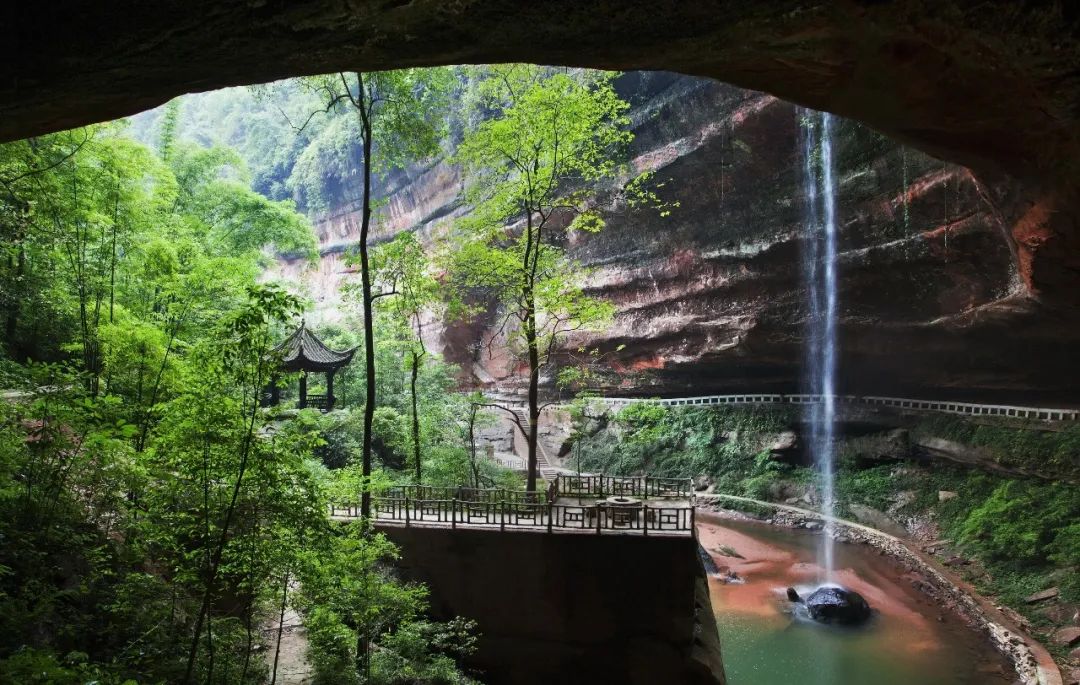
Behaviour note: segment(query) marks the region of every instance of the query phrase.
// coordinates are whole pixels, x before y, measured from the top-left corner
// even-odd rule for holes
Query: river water
[[[834,581],[861,593],[875,610],[875,616],[867,626],[845,629],[796,620],[782,610],[782,593],[787,586],[811,587],[822,574],[817,559],[821,533],[780,528],[751,521],[734,521],[706,514],[699,516],[698,537],[719,567],[733,570],[746,582],[739,584],[710,579],[710,592],[720,634],[724,663],[729,685],[1006,685],[1017,680],[1007,660],[995,651],[988,638],[967,625],[962,618],[914,589],[906,570],[867,545],[836,544]],[[726,557],[721,550],[725,546],[745,558]]]

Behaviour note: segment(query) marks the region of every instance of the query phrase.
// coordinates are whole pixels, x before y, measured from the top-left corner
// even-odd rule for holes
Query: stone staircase
[[[538,441],[537,448],[537,470],[539,475],[548,482],[553,482],[558,474],[559,469],[551,465],[549,457],[543,443]],[[529,420],[526,406],[514,404],[516,405],[507,405],[507,409],[513,413],[515,417],[522,427],[528,427]],[[523,455],[523,459],[527,459],[527,455]]]

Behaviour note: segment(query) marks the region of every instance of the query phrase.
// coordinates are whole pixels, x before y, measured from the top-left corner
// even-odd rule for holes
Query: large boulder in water
[[[838,586],[825,586],[818,589],[805,598],[804,602],[811,617],[815,620],[826,623],[836,623],[848,625],[858,624],[867,620],[871,614],[870,607],[864,598],[856,592]]]

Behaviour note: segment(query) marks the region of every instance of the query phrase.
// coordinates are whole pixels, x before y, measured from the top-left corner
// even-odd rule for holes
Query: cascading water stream
[[[835,437],[834,433],[835,403],[837,284],[836,247],[836,207],[832,152],[832,117],[826,113],[802,109],[800,113],[803,135],[804,231],[803,269],[807,294],[806,349],[804,381],[807,393],[821,396],[819,400],[808,405],[807,417],[810,450],[821,479],[821,510],[826,519],[818,561],[825,573],[824,582],[830,581],[834,568],[833,516],[834,510]]]

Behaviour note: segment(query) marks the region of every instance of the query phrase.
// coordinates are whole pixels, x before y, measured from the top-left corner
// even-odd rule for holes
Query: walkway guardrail
[[[416,485],[395,485],[372,496],[372,517],[376,521],[451,527],[466,526],[506,529],[511,528],[547,531],[639,532],[644,536],[651,534],[694,534],[694,515],[692,479],[643,476],[619,476],[558,474],[545,491],[533,492],[495,488],[443,487]],[[360,505],[354,502],[331,504],[331,516],[339,518],[361,518]],[[578,502],[559,500],[563,497],[578,498]]]
[[[618,476],[558,474],[553,484],[553,492],[548,497],[553,500],[560,496],[595,498],[619,496],[660,499],[673,498],[690,499],[693,493],[692,479],[686,478],[668,478],[645,476]]]
[[[840,403],[874,406],[883,406],[900,409],[931,411],[972,416],[987,416],[1034,419],[1046,421],[1080,421],[1080,409],[1072,409],[986,404],[877,396],[833,395],[833,399]],[[624,398],[598,397],[593,400],[609,407],[623,407],[637,403],[646,403],[673,406],[736,405],[757,404],[811,404],[823,402],[827,396],[814,394],[741,394],[737,395],[718,395],[672,398]]]
[[[695,510],[690,506],[655,506],[643,502],[633,506],[615,505],[600,502],[590,505],[561,504],[552,502],[538,503],[498,501],[469,501],[454,499],[417,499],[389,496],[372,498],[372,516],[376,522],[394,522],[407,526],[420,525],[454,528],[463,527],[505,530],[509,528],[541,532],[584,532],[597,534],[612,533],[638,533],[643,536],[694,534]],[[359,507],[353,504],[331,506],[331,515],[340,518],[360,518]]]
[[[501,501],[514,502],[544,503],[544,496],[540,493],[529,493],[523,490],[515,490],[496,488],[444,487],[413,485],[391,486],[384,495],[388,498],[397,499],[408,498],[414,500],[457,500],[467,502],[497,502]]]

